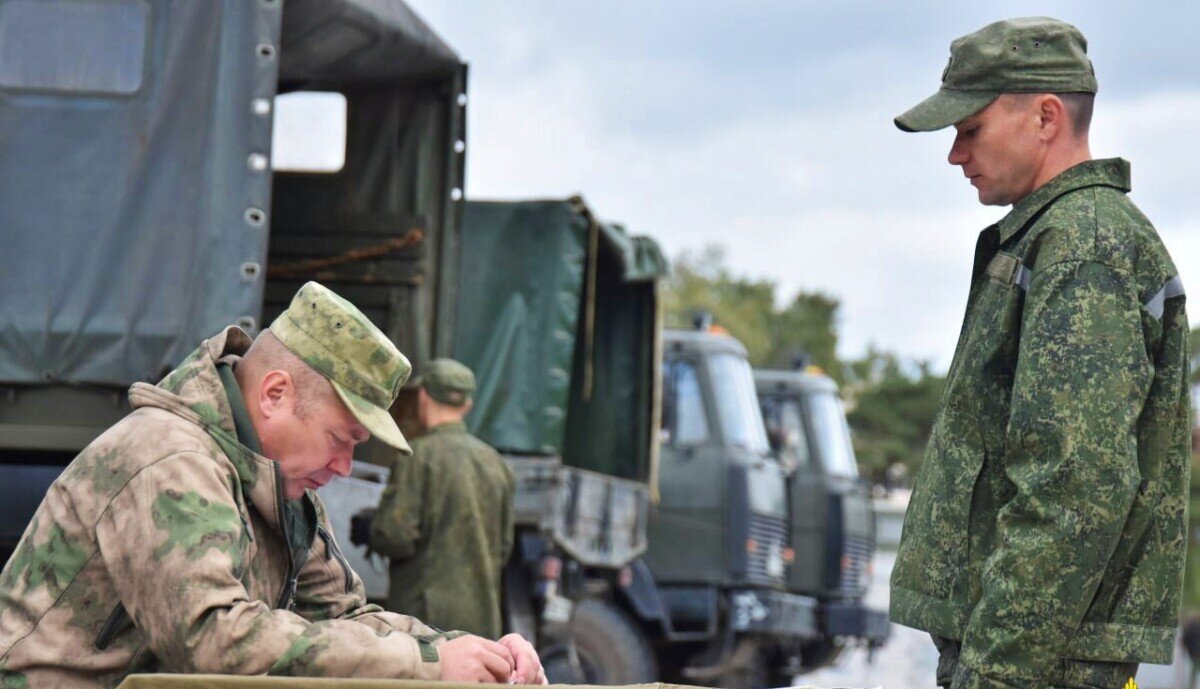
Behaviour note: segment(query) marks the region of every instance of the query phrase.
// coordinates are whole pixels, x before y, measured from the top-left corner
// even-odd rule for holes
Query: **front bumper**
[[[732,590],[730,594],[730,611],[733,631],[737,633],[758,634],[779,637],[814,638],[820,634],[817,618],[817,601],[810,597],[778,591],[764,590]]]
[[[890,631],[890,623],[886,612],[867,608],[862,603],[853,603],[831,602],[825,606],[823,618],[824,635],[832,637],[839,636],[859,638],[874,644],[882,643],[887,639]]]

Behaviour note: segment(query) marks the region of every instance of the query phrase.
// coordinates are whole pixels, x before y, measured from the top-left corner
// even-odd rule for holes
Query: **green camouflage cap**
[[[1096,93],[1098,87],[1093,67],[1086,54],[1087,42],[1081,32],[1072,25],[1045,16],[1004,20],[952,41],[950,61],[943,73],[941,87],[938,92],[894,120],[897,127],[908,132],[938,130],[952,125],[980,111],[1003,93]]]
[[[476,387],[475,377],[470,368],[452,359],[443,358],[429,361],[423,374],[414,380],[414,384],[424,389],[433,399],[444,404],[460,406],[470,400]]]
[[[319,283],[309,281],[297,292],[288,308],[270,325],[269,330],[291,351],[327,378],[352,414],[376,437],[405,454],[411,454],[411,448],[388,411],[411,372],[411,364],[391,341],[352,304]]]

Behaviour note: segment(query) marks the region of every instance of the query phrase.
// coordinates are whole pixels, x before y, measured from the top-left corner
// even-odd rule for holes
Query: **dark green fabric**
[[[559,201],[499,202],[468,202],[464,217],[458,330],[479,336],[459,339],[454,357],[474,370],[479,384],[468,422],[481,439],[504,451],[561,455],[568,465],[633,479],[643,480],[648,473],[650,403],[654,372],[652,347],[658,281],[668,268],[657,245],[649,238],[628,236],[620,226],[601,223],[594,225],[596,254],[589,256],[591,214],[578,199]],[[594,323],[588,326],[588,269],[593,260],[595,269]]]
[[[581,315],[587,232],[586,220],[565,201],[519,202],[468,202],[464,213],[458,331],[475,335],[458,339],[454,358],[474,370],[479,383],[469,421],[472,432],[492,446],[507,451],[553,454],[561,452],[577,325]],[[487,270],[470,267],[487,265]]]
[[[272,150],[271,119],[249,114],[255,98],[272,99],[276,89],[276,61],[259,56],[255,44],[279,47],[283,2],[181,3],[171,0],[143,0],[139,2],[71,3],[4,3],[6,29],[18,15],[43,14],[37,40],[49,51],[40,55],[5,45],[5,74],[57,74],[63,88],[79,70],[102,74],[121,56],[90,52],[84,44],[62,51],[51,47],[86,27],[88,15],[127,15],[132,10],[145,20],[126,24],[128,46],[145,46],[136,91],[116,97],[85,95],[71,89],[39,93],[6,87],[0,102],[0,235],[0,381],[24,384],[99,384],[124,389],[136,381],[156,381],[185,358],[200,341],[227,324],[259,316],[263,277],[239,276],[239,265],[266,267],[266,230],[247,226],[247,209],[267,209],[272,199],[272,174],[251,169],[248,154]]]
[[[468,367],[452,359],[440,358],[429,362],[412,382],[413,385],[424,389],[429,396],[441,403],[459,407],[469,401],[476,387],[476,381],[473,373]]]
[[[238,441],[253,452],[262,455],[261,443],[253,424],[232,368],[229,363],[223,362],[216,367],[230,405]]]
[[[655,284],[648,282],[626,282],[621,265],[625,255],[617,243],[603,243],[599,255],[593,344],[590,353],[592,369],[591,392],[587,395],[585,370],[589,356],[582,325],[577,335],[563,452],[564,461],[571,466],[633,480],[645,480],[649,474],[649,461],[650,429],[651,387],[655,365],[652,348],[655,323]]]
[[[489,638],[498,638],[501,632],[501,570],[512,548],[514,479],[503,459],[490,447],[469,434],[464,423],[456,422],[438,426],[412,442],[414,453],[411,457],[397,456],[371,528],[371,549],[390,558],[390,587],[387,609],[414,616],[439,628],[466,631]]]
[[[301,499],[287,500],[283,503],[283,513],[285,532],[292,550],[296,568],[302,566],[306,560],[315,538],[317,519],[316,509],[307,491]],[[262,454],[261,442],[253,425],[231,365],[223,361],[216,367],[230,405],[235,428],[239,442],[247,448],[258,454]]]
[[[924,460],[916,479],[891,580],[891,616],[893,621],[963,642],[957,673],[971,673],[965,688],[1053,685],[1064,661],[1169,663],[1173,653],[1185,549],[1190,449],[1187,316],[1183,297],[1167,298],[1160,312],[1147,307],[1177,272],[1152,225],[1124,195],[1129,183],[1125,161],[1101,160],[1075,165],[1017,204],[1008,217],[1028,219],[1012,232],[1006,220],[980,233],[965,320]],[[1019,267],[1032,271],[1027,281],[1021,278]]]
[[[618,224],[601,223],[599,227],[604,245],[612,252],[619,267],[621,280],[625,282],[643,282],[661,279],[667,275],[669,266],[659,246],[651,238],[638,236],[629,236],[624,227]]]
[[[1056,670],[1050,689],[1120,689],[1126,686],[1127,681],[1136,676],[1138,665],[1134,663],[1098,662],[1064,660]],[[992,687],[997,686],[958,663],[962,643],[932,635],[933,641],[939,652],[936,674],[938,686],[948,689],[970,689],[977,686]],[[1026,689],[1022,686],[1013,689]]]

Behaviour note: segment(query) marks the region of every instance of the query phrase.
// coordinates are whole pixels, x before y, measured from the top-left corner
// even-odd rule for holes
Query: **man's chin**
[[[285,480],[283,490],[284,497],[289,500],[295,500],[299,499],[303,496],[311,482],[306,480]]]
[[[1007,206],[1011,203],[995,194],[986,192],[982,189],[978,189],[978,199],[980,204],[987,206]]]

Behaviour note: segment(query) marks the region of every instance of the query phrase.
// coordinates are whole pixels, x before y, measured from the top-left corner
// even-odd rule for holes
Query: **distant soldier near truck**
[[[209,338],[158,384],[136,383],[129,392],[134,411],[86,447],[53,484],[0,577],[0,687],[112,688],[130,673],[154,672],[543,683],[545,678],[533,646],[515,634],[493,642],[458,631],[445,633],[411,617],[368,605],[361,580],[343,559],[316,488],[349,472],[353,448],[372,434],[403,453],[411,450],[388,410],[412,370],[406,358],[355,306],[312,281],[299,289],[288,308],[256,340],[234,325]]]
[[[1187,314],[1179,274],[1150,221],[1129,201],[1130,167],[1123,159],[1092,160],[1087,138],[1097,82],[1081,31],[1053,18],[1026,18],[996,22],[954,41],[939,92],[894,120],[904,131],[956,130],[948,161],[961,168],[985,205],[1012,206],[1007,215],[979,235],[965,318],[923,464],[917,475],[891,580],[891,620],[930,632],[939,651],[938,684],[955,689],[1008,689],[1032,687],[1121,687],[1131,683],[1139,663],[1170,663],[1175,643],[1186,542],[1190,439]]]
[[[476,383],[472,370],[452,359],[431,360],[414,384],[418,387],[417,417],[426,433],[413,440],[413,455],[395,457],[388,484],[369,528],[370,549],[390,558],[388,609],[409,611],[441,627],[463,630],[494,638],[501,633],[501,573],[513,547],[513,474],[496,451],[469,433],[463,419],[471,408]]]

